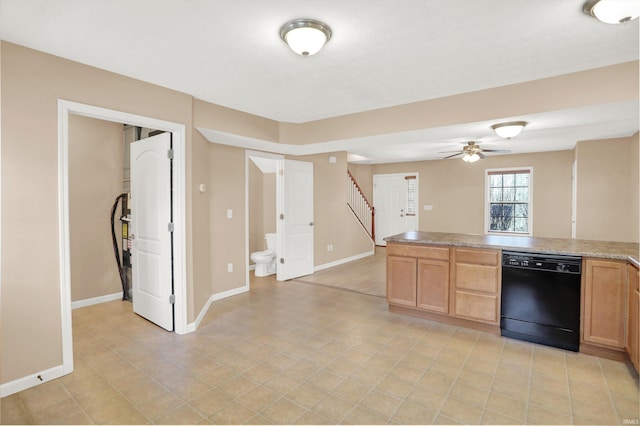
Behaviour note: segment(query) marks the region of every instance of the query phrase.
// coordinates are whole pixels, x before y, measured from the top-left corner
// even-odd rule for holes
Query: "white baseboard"
[[[239,294],[249,291],[249,285],[244,286],[222,292],[211,295],[209,299],[205,305],[201,310],[198,316],[194,322],[187,325],[186,333],[190,333],[196,331],[207,312],[209,308],[214,301],[219,300]]]
[[[324,264],[320,265],[314,267],[314,272],[316,272],[325,269],[343,264],[376,254],[374,249],[370,251],[353,256]]]
[[[120,293],[115,293],[97,297],[78,301],[71,303],[71,308],[74,309],[93,305],[107,302],[115,300],[122,299],[122,292],[118,292]]]
[[[37,373],[0,385],[0,397],[5,397],[16,393],[36,386],[60,377],[64,375],[64,370],[62,364],[44,371]]]

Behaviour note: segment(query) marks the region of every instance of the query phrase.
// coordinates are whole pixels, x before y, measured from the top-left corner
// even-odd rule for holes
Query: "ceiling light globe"
[[[527,124],[526,122],[522,121],[516,122],[502,123],[491,126],[495,133],[499,136],[503,138],[508,139],[512,138],[518,135],[523,129]]]
[[[462,157],[463,161],[470,163],[472,163],[477,161],[481,158],[480,157],[477,153],[472,153],[474,154],[466,154]]]
[[[640,2],[632,0],[600,0],[595,3],[591,2],[586,5],[587,10],[590,15],[595,17],[602,22],[609,24],[618,24],[627,22],[631,20],[636,19],[640,16]]]
[[[280,37],[288,44],[292,51],[302,56],[310,56],[318,53],[331,37],[331,29],[326,25],[318,21],[307,19],[298,19],[285,23],[280,30]]]

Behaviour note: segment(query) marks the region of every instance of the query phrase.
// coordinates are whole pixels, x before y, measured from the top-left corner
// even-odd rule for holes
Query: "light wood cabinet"
[[[583,309],[582,322],[582,341],[609,348],[621,350],[625,348],[625,297],[627,286],[627,263],[622,261],[585,258],[583,262],[582,287]]]
[[[640,274],[639,269],[631,265],[627,265],[628,279],[627,310],[627,322],[626,327],[627,331],[626,340],[626,350],[629,358],[637,371],[640,371],[640,317],[639,313],[640,309]]]
[[[418,246],[390,244],[387,247],[387,302],[398,306],[416,307],[423,310],[441,313],[449,313],[449,255],[450,249],[446,247]]]
[[[499,313],[500,305],[500,277],[501,273],[500,262],[500,250],[495,250],[464,248],[456,248],[453,255],[454,265],[452,281],[453,312],[456,317],[498,325],[500,317]]]
[[[417,278],[417,307],[427,310],[436,312],[445,313],[449,313],[449,261],[425,259],[418,259],[417,264],[418,269]]]
[[[416,279],[417,273],[416,268],[417,260],[414,258],[387,255],[387,302],[391,304],[414,307],[416,306]]]

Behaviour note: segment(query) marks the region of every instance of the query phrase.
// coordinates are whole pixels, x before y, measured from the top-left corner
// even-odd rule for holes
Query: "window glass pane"
[[[502,189],[500,188],[490,188],[490,201],[493,202],[502,201]]]
[[[503,196],[502,201],[515,201],[515,188],[511,187],[505,187],[503,190]]]
[[[528,201],[529,188],[525,187],[519,187],[515,189],[515,200],[518,201]]]
[[[490,186],[493,187],[502,187],[502,175],[490,175]]]
[[[515,175],[513,174],[504,174],[503,177],[503,186],[507,187],[508,186],[515,186]]]
[[[529,185],[529,173],[525,173],[523,174],[516,174],[516,186],[521,186],[528,187]]]
[[[518,217],[523,218],[527,218],[528,216],[528,204],[516,204],[515,207],[515,216]]]
[[[528,232],[528,219],[526,218],[515,218],[515,232]]]

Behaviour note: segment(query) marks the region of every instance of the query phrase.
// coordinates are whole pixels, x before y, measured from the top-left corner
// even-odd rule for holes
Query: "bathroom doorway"
[[[248,156],[247,167],[247,179],[248,185],[247,189],[248,223],[248,270],[260,275],[267,273],[275,273],[275,246],[267,247],[267,234],[277,234],[277,172],[280,168],[279,164],[282,159],[255,153]],[[265,250],[273,250],[273,255],[267,256]],[[261,266],[256,262],[267,262],[270,264]]]

